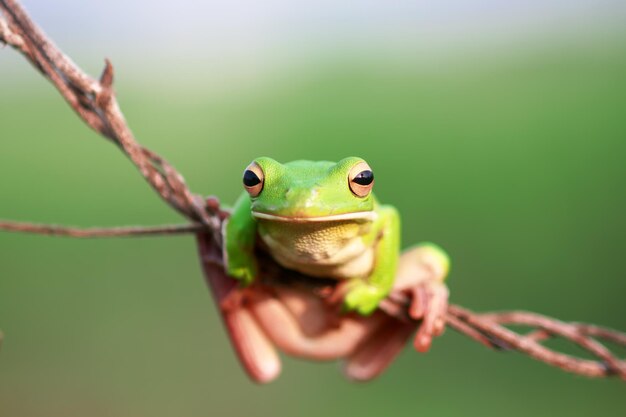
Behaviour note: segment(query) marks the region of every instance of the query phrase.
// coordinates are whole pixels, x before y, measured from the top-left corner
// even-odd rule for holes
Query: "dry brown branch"
[[[472,327],[492,340],[494,347],[516,350],[526,354],[535,359],[560,368],[567,371],[593,377],[617,375],[626,380],[626,362],[617,358],[608,349],[586,333],[583,326],[564,322],[529,312],[514,312],[512,316],[510,312],[477,314],[456,305],[449,305],[447,322],[453,326],[449,318],[452,317]],[[502,321],[512,325],[528,325],[550,333],[553,336],[558,336],[566,339],[576,344],[600,360],[583,359],[554,351],[542,345],[534,338],[519,334],[501,325]],[[623,339],[625,335],[618,332],[613,332],[611,337],[616,340]],[[541,316],[541,320],[534,319]],[[455,328],[457,330],[463,331],[463,329]]]
[[[118,227],[108,228],[86,228],[88,229],[53,225],[49,225],[0,221],[0,230],[11,232],[16,232],[38,234],[54,236],[63,236],[77,238],[125,237],[134,236],[144,236],[167,235],[186,234],[207,231],[207,226],[199,224],[170,225],[149,227],[141,226]]]
[[[99,80],[94,79],[86,74],[77,66],[58,48],[50,40],[29,17],[20,4],[14,0],[1,0],[0,8],[4,16],[0,24],[0,40],[18,50],[46,77],[51,81],[68,103],[88,126],[117,144],[132,161],[144,177],[167,203],[190,220],[209,225],[215,230],[219,230],[219,220],[214,212],[205,206],[202,199],[190,192],[180,174],[162,158],[137,143],[119,108],[113,88],[114,73],[112,64],[107,60],[102,74]],[[219,238],[219,233],[214,233],[215,238]]]
[[[221,210],[218,201],[213,198],[205,199],[191,192],[180,174],[161,157],[137,143],[120,110],[113,89],[113,66],[107,61],[100,80],[89,77],[52,43],[30,18],[16,0],[0,0],[0,41],[16,49],[50,80],[68,103],[87,125],[119,146],[163,200],[193,223],[188,225],[147,228],[80,229],[9,222],[0,222],[0,230],[79,237],[130,236],[142,235],[208,232],[219,246],[221,225],[227,214]],[[530,312],[505,312],[477,314],[456,305],[449,305],[446,325],[488,347],[503,350],[517,350],[535,359],[571,372],[591,377],[602,377],[617,375],[626,380],[626,362],[619,359],[597,340],[605,340],[626,347],[626,334],[589,324],[567,323]],[[542,340],[559,336],[571,341],[595,356],[597,360],[582,359],[551,350],[540,344]],[[381,305],[381,309],[390,315],[402,320],[408,320],[407,307],[408,300],[404,294],[391,294]],[[503,325],[527,325],[535,330],[524,336],[507,328]]]

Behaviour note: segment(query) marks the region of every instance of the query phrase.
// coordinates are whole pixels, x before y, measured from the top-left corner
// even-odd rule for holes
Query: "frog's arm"
[[[223,232],[224,242],[224,258],[228,275],[242,281],[245,286],[252,283],[257,274],[257,262],[254,253],[257,229],[256,221],[251,214],[251,203],[250,198],[247,193],[243,193],[240,198],[236,202],[231,215],[225,224]]]
[[[345,299],[345,307],[349,310],[355,310],[363,315],[369,315],[377,308],[380,301],[390,292],[396,276],[400,247],[400,219],[397,210],[391,206],[381,206],[378,211],[379,217],[375,224],[372,244],[375,245],[375,264],[369,277],[365,279],[353,279],[349,285],[349,289]]]

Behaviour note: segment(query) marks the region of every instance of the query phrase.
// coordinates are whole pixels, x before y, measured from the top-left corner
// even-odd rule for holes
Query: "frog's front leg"
[[[411,297],[410,314],[415,320],[421,320],[415,337],[414,347],[421,352],[425,352],[430,347],[433,337],[441,334],[445,326],[445,316],[447,309],[448,290],[443,282],[449,272],[449,260],[447,254],[439,247],[430,243],[422,243],[405,250],[400,258],[396,278],[393,287],[394,292],[408,293]],[[414,322],[405,322],[389,317],[386,323],[371,334],[344,363],[344,373],[351,379],[362,381],[373,379],[386,369],[402,349],[416,326]]]
[[[251,203],[249,197],[244,193],[237,201],[229,218],[224,224],[223,229],[224,244],[223,257],[228,275],[241,281],[244,285],[248,285],[254,281],[257,275],[258,270],[257,261],[254,253],[256,241],[257,225],[251,214]]]
[[[378,212],[379,216],[374,225],[372,234],[368,238],[373,246],[375,252],[373,269],[367,278],[355,278],[339,286],[339,292],[345,293],[344,302],[345,308],[350,311],[356,311],[363,315],[368,315],[375,311],[381,300],[387,296],[394,283],[398,261],[400,245],[400,224],[398,212],[392,206],[382,206]]]

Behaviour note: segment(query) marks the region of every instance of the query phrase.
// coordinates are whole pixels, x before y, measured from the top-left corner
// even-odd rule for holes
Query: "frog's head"
[[[374,183],[374,178],[371,168],[362,158],[348,157],[336,163],[324,161],[298,161],[282,164],[270,158],[262,157],[254,160],[244,171],[243,180],[244,187],[251,197],[252,214],[255,218],[278,221],[297,222],[305,222],[343,220],[373,220],[375,215],[374,207],[375,201],[371,191]]]

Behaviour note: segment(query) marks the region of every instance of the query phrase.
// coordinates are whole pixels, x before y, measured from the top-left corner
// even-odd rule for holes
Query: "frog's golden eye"
[[[244,172],[243,181],[244,187],[251,197],[255,197],[260,194],[263,188],[264,182],[264,174],[262,169],[255,161],[248,166]]]
[[[359,197],[366,197],[372,190],[374,182],[374,175],[369,165],[365,162],[359,162],[351,169],[348,178],[349,186],[352,193]]]

